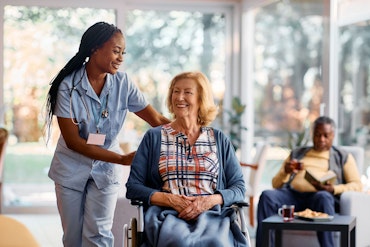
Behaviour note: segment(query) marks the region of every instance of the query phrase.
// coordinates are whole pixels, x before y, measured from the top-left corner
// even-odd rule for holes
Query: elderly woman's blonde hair
[[[202,126],[206,126],[210,124],[216,117],[218,113],[218,108],[214,102],[212,91],[210,83],[207,77],[203,73],[195,71],[196,72],[184,72],[177,75],[172,79],[168,93],[167,98],[167,106],[171,114],[176,118],[174,114],[172,102],[172,95],[176,82],[183,79],[191,79],[195,81],[197,85],[197,87],[199,98],[199,103],[200,107],[198,113],[198,123]]]

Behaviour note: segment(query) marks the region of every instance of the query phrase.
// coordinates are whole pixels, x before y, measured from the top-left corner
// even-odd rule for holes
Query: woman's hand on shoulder
[[[153,127],[161,125],[168,123],[172,122],[171,121],[158,112],[153,106],[149,105],[148,106],[143,109],[143,110],[136,112],[135,113],[136,115],[144,120]]]

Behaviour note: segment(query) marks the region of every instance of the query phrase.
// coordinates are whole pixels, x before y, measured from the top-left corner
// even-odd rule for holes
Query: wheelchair
[[[143,243],[144,235],[144,221],[143,202],[135,200],[132,200],[130,204],[138,208],[138,216],[136,219],[135,217],[131,218],[129,224],[125,224],[123,227],[123,247],[139,247]],[[245,202],[238,202],[231,206],[236,212],[238,216],[238,220],[237,222],[239,226],[241,231],[246,238],[250,247],[251,245],[249,233],[247,227],[247,221],[245,215],[244,208],[249,207],[249,203]]]

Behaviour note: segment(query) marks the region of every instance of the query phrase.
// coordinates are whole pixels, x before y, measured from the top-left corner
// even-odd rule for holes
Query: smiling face
[[[98,70],[102,73],[106,73],[115,74],[118,70],[120,66],[123,61],[123,56],[125,53],[125,41],[123,36],[120,32],[116,32],[112,37],[99,48],[94,51],[91,56],[89,62],[94,63],[97,70]]]
[[[184,78],[179,80],[175,83],[172,91],[171,100],[174,115],[176,116],[176,119],[183,118],[191,118],[197,121],[199,108],[199,95],[198,91],[197,84],[193,79],[188,78]]]
[[[333,141],[334,137],[334,129],[332,125],[328,124],[317,124],[314,129],[313,136],[314,149],[317,151],[324,151],[329,150],[332,146]]]

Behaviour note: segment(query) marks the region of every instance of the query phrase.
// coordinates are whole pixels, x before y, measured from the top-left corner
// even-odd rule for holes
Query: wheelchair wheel
[[[130,223],[128,231],[129,232],[128,237],[131,241],[128,241],[132,243],[130,245],[129,243],[129,247],[138,247],[137,234],[137,220],[136,218],[132,218],[130,221]]]

